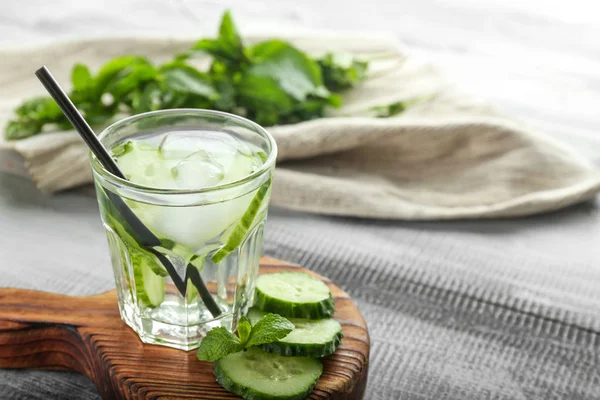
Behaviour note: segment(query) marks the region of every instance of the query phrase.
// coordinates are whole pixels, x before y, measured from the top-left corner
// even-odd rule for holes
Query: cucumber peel
[[[199,295],[199,291],[188,277],[186,288],[186,300],[188,304],[193,302],[197,297]],[[204,266],[205,258],[203,257],[195,256],[190,260],[190,264],[197,268],[198,272],[201,272]]]
[[[188,280],[187,282],[186,289],[186,300],[188,304],[191,303],[195,300],[199,293],[197,288],[195,287],[191,281],[192,280]]]
[[[271,185],[271,178],[261,185],[249,205],[239,222],[231,232],[227,238],[224,245],[211,257],[212,261],[216,264],[220,263],[225,258],[233,251],[242,244],[254,222],[259,212],[263,207],[262,206],[264,201],[268,196]]]
[[[318,359],[306,357],[288,357],[266,352],[257,347],[253,347],[245,351],[234,353],[219,359],[215,362],[213,372],[219,384],[229,391],[249,400],[298,400],[305,399],[311,392],[323,370],[323,366]]]
[[[317,319],[328,318],[335,312],[335,303],[330,291],[326,284],[320,280],[306,273],[282,271],[277,273],[260,275],[256,281],[255,302],[254,306],[263,311],[275,313],[288,318],[294,318]]]
[[[153,260],[140,252],[130,252],[132,265],[137,298],[144,306],[151,307],[157,307],[164,301],[165,293],[165,281],[164,277],[157,275],[151,265]]]
[[[324,357],[334,353],[340,345],[343,337],[341,324],[335,319],[327,319],[313,320],[292,318],[288,320],[294,325],[295,329],[285,337],[275,342],[264,344],[260,346],[265,351],[285,356],[304,356],[318,358]],[[252,325],[256,324],[260,320],[267,314],[257,308],[251,308],[248,313],[248,318]]]

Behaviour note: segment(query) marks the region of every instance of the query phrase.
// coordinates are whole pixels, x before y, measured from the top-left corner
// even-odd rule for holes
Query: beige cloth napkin
[[[411,57],[389,38],[339,35],[305,35],[285,38],[314,55],[330,50],[347,51],[372,60],[368,80],[358,88],[346,94],[344,107],[331,113],[331,117],[293,125],[269,128],[279,147],[278,165],[274,182],[272,204],[298,210],[327,214],[391,219],[422,220],[521,216],[561,208],[593,197],[600,189],[600,175],[592,165],[567,147],[495,112],[488,106],[470,99],[442,80],[433,68]],[[44,47],[0,51],[0,125],[4,125],[12,110],[21,99],[44,92],[32,72],[42,64],[47,64],[61,82],[68,82],[70,69],[74,63],[83,61],[95,69],[113,56],[132,53],[145,54],[158,61],[168,59],[176,52],[188,47],[193,40],[148,38],[113,38],[65,42]],[[40,190],[50,193],[92,182],[86,147],[75,132],[46,133],[22,141],[0,142],[0,169],[25,174],[32,178]],[[397,117],[386,119],[369,118],[368,108],[414,98],[425,99]],[[257,36],[249,39],[250,43],[263,38]]]

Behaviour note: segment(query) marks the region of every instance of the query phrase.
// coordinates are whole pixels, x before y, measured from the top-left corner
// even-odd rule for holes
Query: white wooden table
[[[422,0],[418,1],[282,0],[117,0],[93,1],[1,0],[0,5],[0,45],[18,46],[24,43],[51,41],[60,38],[124,34],[213,35],[224,8],[231,8],[242,31],[272,31],[301,28],[392,32],[414,53],[435,63],[448,79],[473,95],[490,101],[501,110],[567,142],[600,166],[600,18],[591,1]],[[600,215],[594,202],[552,214],[520,220],[415,224],[383,224],[308,216],[274,209],[265,239],[266,253],[302,263],[326,274],[335,274],[333,255],[307,256],[303,249],[322,232],[335,229],[350,246],[360,247],[367,241],[378,240],[380,249],[408,263],[415,252],[426,254],[427,259],[459,266],[478,264],[491,268],[538,262],[551,266],[568,265],[575,277],[600,280]],[[43,197],[25,180],[0,174],[0,286],[13,286],[75,294],[90,294],[114,287],[110,269],[93,267],[110,263],[94,199],[70,192],[56,197]],[[386,344],[390,339],[382,333],[379,318],[381,310],[347,283],[373,329],[372,371],[384,371],[370,377],[369,399],[480,398],[475,390],[458,395],[450,390],[442,396],[402,385],[407,373],[387,368]],[[0,370],[0,399],[83,399],[98,396],[89,380],[74,374]],[[597,375],[590,378],[591,393],[600,393]],[[517,392],[511,398],[552,398]],[[516,271],[514,281],[530,279]],[[49,254],[68,255],[59,260]],[[589,296],[590,305],[599,297]]]

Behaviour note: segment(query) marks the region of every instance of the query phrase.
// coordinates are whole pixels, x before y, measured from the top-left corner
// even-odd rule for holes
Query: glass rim
[[[117,121],[102,130],[98,137],[100,141],[110,133],[124,125],[149,117],[156,116],[174,114],[194,114],[197,116],[208,115],[225,117],[230,120],[234,121],[241,126],[251,127],[256,133],[264,136],[269,144],[270,150],[267,159],[260,168],[252,173],[237,180],[223,184],[194,189],[183,189],[161,188],[139,184],[119,177],[106,170],[102,165],[94,154],[90,151],[90,162],[93,170],[100,175],[110,183],[118,187],[125,187],[146,194],[169,195],[201,194],[206,193],[216,192],[242,185],[246,183],[251,182],[268,172],[274,163],[277,155],[277,146],[275,141],[271,134],[264,128],[258,124],[246,118],[225,112],[205,109],[180,108],[176,109],[171,109],[152,111],[133,115]]]

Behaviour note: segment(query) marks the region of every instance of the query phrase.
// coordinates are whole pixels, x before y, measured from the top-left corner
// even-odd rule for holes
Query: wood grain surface
[[[77,297],[28,290],[0,288],[0,368],[21,368],[76,371],[89,377],[96,385],[104,399],[233,399],[238,397],[225,391],[216,381],[212,373],[212,363],[197,361],[194,350],[187,352],[161,346],[144,344],[133,331],[120,319],[115,290],[93,296]],[[341,346],[334,354],[323,359],[324,371],[309,399],[362,399],[366,387],[369,353],[369,337],[366,323],[349,296],[326,278],[299,267],[272,259],[262,258],[260,273],[272,273],[282,270],[301,270],[319,277],[330,287],[336,303],[335,317],[342,323],[344,338]]]

